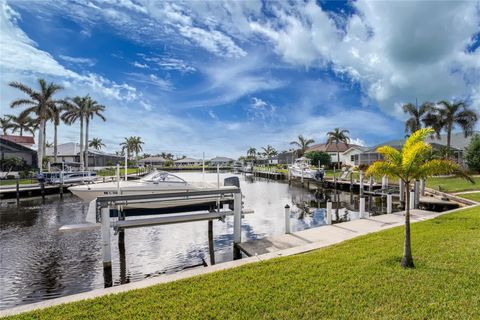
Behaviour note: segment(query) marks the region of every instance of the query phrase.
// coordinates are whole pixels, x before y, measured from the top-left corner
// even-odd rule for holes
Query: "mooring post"
[[[364,197],[360,197],[359,204],[359,216],[360,218],[364,218],[365,214],[365,199]]]
[[[390,194],[387,194],[387,214],[391,214],[392,212],[392,194],[388,193]]]
[[[241,224],[242,198],[242,194],[240,193],[235,193],[234,196],[234,235],[233,256],[234,260],[242,258],[241,257],[241,253],[238,245],[241,243]]]
[[[363,197],[364,189],[364,179],[363,172],[364,171],[360,170],[359,181],[359,188],[360,197]]]
[[[412,209],[416,208],[415,207],[415,193],[414,191],[410,191],[409,208]]]
[[[331,201],[327,201],[326,208],[326,224],[331,225],[332,223],[332,203]]]
[[[42,199],[44,202],[45,198],[45,186],[44,182],[41,182],[41,193]]]
[[[420,195],[423,196],[425,195],[426,181],[426,179],[424,178],[420,180]]]
[[[301,174],[301,182],[303,188],[304,178],[304,170],[302,167]]]
[[[286,234],[290,234],[291,233],[290,224],[290,207],[287,203],[285,206],[285,232]]]
[[[350,190],[352,194],[353,188],[353,172],[351,172],[350,175]]]
[[[104,268],[111,268],[111,254],[110,231],[110,210],[107,206],[107,208],[102,208],[101,211],[101,222],[102,236],[102,240],[103,264]]]
[[[404,208],[403,207],[405,206],[404,201],[405,203],[405,186],[402,180],[400,178],[399,181],[399,195],[400,207]]]
[[[211,265],[215,265],[214,245],[213,228],[213,220],[208,220],[208,239],[209,247],[210,263]]]
[[[415,209],[417,209],[419,208],[420,198],[420,182],[419,180],[415,180],[414,190],[415,194],[415,204],[414,202]]]
[[[20,201],[20,192],[19,185],[20,185],[19,181],[19,177],[17,175],[16,182],[16,201],[18,205]]]

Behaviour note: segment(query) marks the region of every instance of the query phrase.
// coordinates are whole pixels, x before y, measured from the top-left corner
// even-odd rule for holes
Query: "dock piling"
[[[101,211],[102,238],[103,246],[102,244],[103,260],[103,264],[104,268],[111,268],[111,255],[110,232],[110,210],[107,206],[107,208],[102,208]]]
[[[332,202],[330,201],[328,201],[326,207],[326,224],[331,225],[332,223]]]
[[[209,247],[210,263],[211,265],[215,265],[214,245],[213,228],[213,220],[208,220],[208,237]]]
[[[42,201],[45,201],[45,186],[44,182],[42,182],[40,183],[41,189],[41,193]]]
[[[420,182],[419,180],[415,180],[414,188],[415,198],[414,207],[416,210],[419,206],[420,198]]]
[[[399,181],[399,193],[400,207],[405,208],[405,186],[402,180],[400,178]]]
[[[19,181],[19,177],[17,177],[16,180],[16,201],[18,205],[20,202],[20,196]]]
[[[359,216],[360,218],[364,218],[365,214],[365,199],[364,197],[360,197],[359,204]]]
[[[409,201],[410,199],[409,207],[411,210],[415,208],[415,193],[414,191],[410,191],[410,197]]]
[[[386,210],[387,214],[391,214],[392,212],[392,194],[387,194],[387,208]]]
[[[285,234],[289,234],[291,233],[290,224],[290,207],[287,203],[285,206]]]
[[[363,172],[364,171],[360,170],[359,179],[360,196],[361,197],[363,197],[364,191],[364,177]]]

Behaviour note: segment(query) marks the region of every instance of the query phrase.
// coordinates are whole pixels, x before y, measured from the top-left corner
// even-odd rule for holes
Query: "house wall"
[[[22,151],[4,150],[2,147],[1,158],[2,159],[12,158],[15,157],[20,158],[26,161],[27,165],[32,166],[30,165],[35,164],[36,160],[36,159],[32,153]]]

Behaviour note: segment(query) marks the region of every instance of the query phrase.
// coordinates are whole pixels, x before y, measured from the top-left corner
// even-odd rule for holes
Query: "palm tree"
[[[453,129],[458,125],[462,130],[466,138],[471,135],[472,135],[478,118],[476,113],[466,105],[466,103],[462,101],[449,103],[451,102],[444,100],[438,102],[437,106],[433,108],[425,118],[425,124],[429,126],[433,127],[438,138],[440,138],[440,134],[443,129],[447,132],[447,148],[451,150],[451,134]]]
[[[82,97],[76,96],[76,97],[68,99],[68,103],[64,112],[61,118],[66,123],[70,125],[74,123],[79,120],[80,122],[80,162],[81,166],[84,166],[84,151],[83,153],[84,145],[84,121],[86,113],[88,96]]]
[[[21,137],[22,136],[24,132],[29,132],[33,134],[35,126],[34,125],[34,121],[27,115],[23,116],[25,117],[20,117],[12,115],[8,115],[5,117],[9,117],[9,118],[11,122],[9,126],[12,130],[12,133],[19,131]]]
[[[247,158],[250,158],[255,159],[257,151],[257,149],[253,147],[250,147],[247,151]]]
[[[313,139],[309,139],[302,136],[304,135],[299,135],[296,141],[293,141],[289,143],[299,148],[300,150],[300,155],[303,155],[308,147],[315,142]]]
[[[19,82],[11,82],[9,85],[14,88],[16,88],[28,95],[28,99],[19,99],[12,102],[10,107],[14,108],[20,106],[25,106],[29,107],[20,113],[19,117],[24,117],[31,114],[35,115],[34,121],[35,120],[39,121],[39,133],[37,157],[38,161],[37,163],[40,170],[42,169],[43,159],[44,155],[46,122],[49,118],[51,116],[52,110],[57,105],[63,103],[63,100],[55,100],[54,97],[55,93],[56,93],[64,88],[53,83],[48,83],[43,79],[39,79],[38,83],[41,91],[35,91],[31,88]]]
[[[88,169],[88,149],[89,143],[88,145],[89,124],[91,118],[92,120],[94,116],[97,116],[104,121],[106,121],[106,118],[101,114],[105,111],[105,106],[98,104],[97,101],[93,100],[91,97],[87,96],[86,106],[85,111],[85,145],[84,154],[85,164],[85,168]]]
[[[58,143],[58,127],[60,124],[61,119],[62,121],[62,112],[68,109],[69,107],[69,103],[65,101],[62,101],[61,104],[58,104],[52,107],[51,113],[49,119],[53,122],[54,128],[54,139],[53,144],[54,162],[57,163]]]
[[[127,153],[127,157],[131,157],[130,156],[131,153],[135,153],[137,159],[138,157],[138,153],[142,151],[143,151],[142,144],[144,144],[140,137],[134,136],[130,136],[132,137],[124,138],[124,143],[123,141],[120,145],[122,146],[122,151],[124,151]]]
[[[366,176],[386,176],[392,178],[399,178],[406,187],[405,198],[406,207],[405,220],[404,254],[401,263],[402,267],[407,268],[414,268],[414,263],[411,249],[410,226],[410,211],[409,207],[410,195],[410,187],[412,182],[419,179],[424,179],[433,175],[448,174],[458,174],[473,182],[474,181],[464,173],[459,165],[449,160],[430,159],[432,146],[423,141],[435,131],[430,128],[424,128],[415,132],[408,138],[400,151],[390,146],[382,146],[376,150],[384,156],[385,160],[374,162],[366,171]]]
[[[430,102],[425,102],[419,107],[410,103],[403,105],[402,110],[406,113],[411,117],[405,122],[405,131],[408,135],[422,128],[422,122],[424,122],[426,115],[433,110],[433,104]]]
[[[91,147],[95,149],[95,150],[99,150],[103,147],[107,147],[106,146],[103,142],[101,138],[93,138],[89,143],[89,147]]]
[[[266,156],[269,161],[267,162],[271,163],[270,162],[271,157],[272,157],[278,154],[278,151],[277,153],[276,149],[269,145],[266,146],[268,147],[262,147],[263,153]]]
[[[327,146],[331,145],[331,144],[335,143],[337,154],[337,169],[340,169],[340,161],[338,145],[340,143],[346,144],[347,148],[350,141],[350,139],[348,135],[349,134],[349,130],[339,129],[341,128],[335,128],[334,131],[331,131],[327,133],[328,138],[327,142]]]
[[[4,117],[0,118],[0,126],[2,130],[3,134],[3,135],[7,135],[7,130],[12,128],[12,119],[10,115],[5,115]]]

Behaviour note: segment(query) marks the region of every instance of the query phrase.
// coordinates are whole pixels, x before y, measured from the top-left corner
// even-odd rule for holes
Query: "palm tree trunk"
[[[401,266],[404,268],[414,268],[414,264],[411,249],[411,244],[410,221],[410,183],[405,182],[405,199],[406,197],[405,206],[406,210],[405,215],[405,223],[404,246],[404,253],[401,262]]]
[[[20,127],[20,136],[23,136],[23,129],[24,128]]]
[[[88,139],[89,123],[89,119],[87,116],[85,126],[85,146],[84,153],[85,169],[88,170],[88,143],[89,145]]]
[[[80,157],[80,161],[79,161],[81,166],[84,167],[84,161],[83,144],[84,134],[83,130],[84,128],[83,121],[84,123],[83,115],[80,119],[80,151],[79,155]]]
[[[45,137],[44,135],[45,121],[44,119],[40,119],[39,137],[38,141],[37,156],[37,164],[40,171],[41,172],[42,171],[43,163],[43,158],[44,152],[43,154],[44,149],[43,149]]]
[[[43,133],[44,137],[43,146],[43,155],[46,156],[46,120],[44,123]]]
[[[57,153],[58,149],[57,142],[57,126],[58,128],[57,124],[54,123],[54,163],[57,163]]]
[[[452,126],[450,125],[448,125],[447,130],[447,159],[450,159],[450,152],[451,140],[451,136]]]

